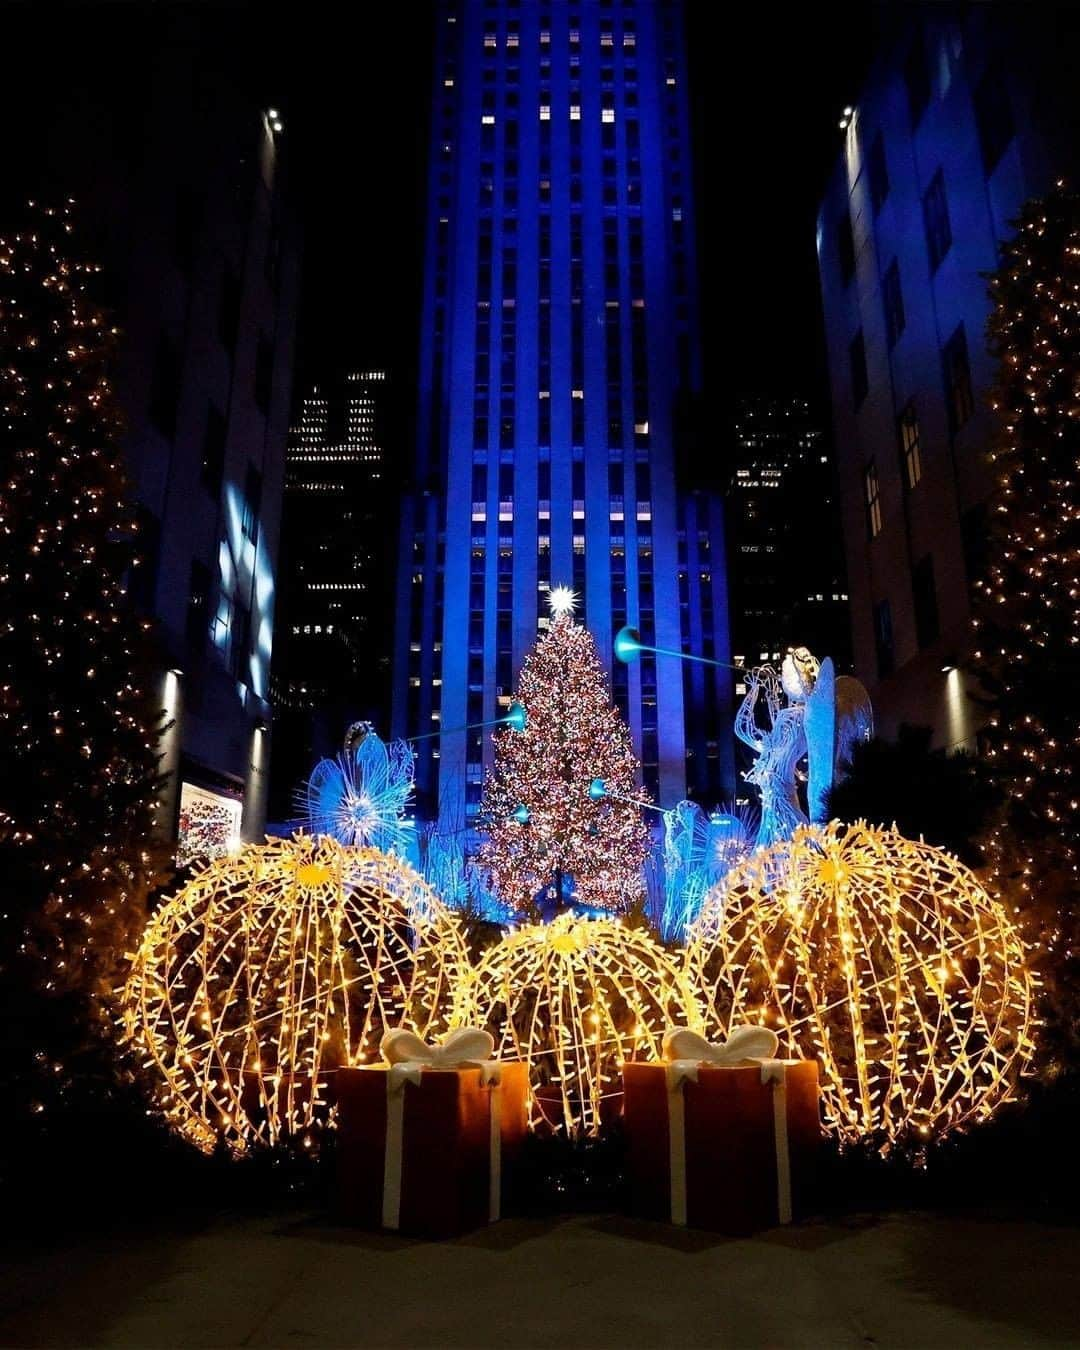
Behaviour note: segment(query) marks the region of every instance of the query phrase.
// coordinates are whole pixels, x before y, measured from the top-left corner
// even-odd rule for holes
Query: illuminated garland
[[[1022,942],[1006,911],[952,855],[886,830],[834,822],[825,828],[801,827],[792,840],[755,855],[728,877],[724,906],[708,905],[687,939],[689,978],[704,998],[710,1031],[725,1033],[734,1023],[763,1023],[778,1032],[781,1055],[819,1060],[824,1122],[844,1142],[870,1138],[882,1151],[988,1117],[1009,1096],[1032,1054],[1033,987]]]
[[[629,928],[618,920],[562,915],[546,925],[530,925],[512,931],[484,954],[475,971],[468,996],[459,1007],[459,1016],[486,1026],[496,1038],[499,1057],[526,1060],[530,1069],[533,1123],[595,1136],[602,1122],[617,1113],[621,1092],[620,1063],[635,1058],[654,1060],[661,1056],[663,1034],[668,1025],[701,1024],[696,1006],[676,962],[643,930]]]
[[[372,850],[352,850],[329,838],[298,835],[290,840],[274,840],[208,866],[153,915],[135,957],[123,1001],[123,1032],[152,1079],[161,1109],[177,1131],[208,1152],[220,1138],[235,1152],[291,1140],[309,1144],[329,1114],[334,1070],[376,1057],[383,1029],[404,1024],[425,1036],[444,1031],[443,1011],[463,984],[469,959],[458,924],[404,861]]]
[[[618,799],[620,795],[645,799],[637,783],[638,769],[627,728],[611,702],[593,638],[563,607],[554,613],[550,626],[523,663],[516,696],[528,713],[523,731],[502,730],[494,734],[495,766],[484,786],[482,814],[491,823],[479,856],[481,866],[489,872],[494,892],[516,911],[535,916],[547,892],[553,907],[566,903],[571,882],[574,898],[592,909],[624,912],[643,889],[642,870],[649,844],[649,832],[638,807]],[[599,801],[588,790],[594,779],[602,779],[609,792]],[[519,824],[522,805],[528,812],[527,822]]]

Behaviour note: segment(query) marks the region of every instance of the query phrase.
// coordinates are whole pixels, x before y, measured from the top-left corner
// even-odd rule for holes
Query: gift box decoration
[[[644,1217],[671,1219],[672,1223],[741,1234],[787,1222],[806,1212],[820,1137],[817,1063],[774,1059],[778,1038],[765,1027],[738,1027],[723,1045],[713,1045],[689,1029],[670,1030],[664,1037],[665,1063],[626,1063],[623,1067],[625,1124],[633,1208]]]
[[[338,1071],[338,1211],[344,1219],[372,1228],[383,1228],[419,1236],[447,1237],[498,1219],[511,1189],[515,1158],[526,1133],[528,1077],[524,1063],[492,1061],[493,1040],[490,1034],[470,1027],[451,1032],[439,1045],[431,1046],[403,1028],[386,1033],[380,1046],[386,1064]]]

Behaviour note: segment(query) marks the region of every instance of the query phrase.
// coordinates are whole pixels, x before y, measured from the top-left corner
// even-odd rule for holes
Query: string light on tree
[[[17,224],[0,237],[0,670],[0,865],[4,894],[0,917],[0,963],[10,1006],[19,1010],[6,1024],[4,1070],[11,1073],[5,1097],[10,1122],[109,1084],[110,992],[120,977],[120,958],[144,920],[147,893],[161,880],[162,852],[152,844],[157,774],[153,663],[149,624],[136,617],[125,588],[139,561],[136,523],[121,465],[120,428],[110,377],[116,333],[94,299],[101,267],[80,257],[72,201],[59,206],[29,204]]]
[[[893,831],[834,822],[826,827],[799,827],[791,839],[755,853],[723,882],[723,905],[708,902],[687,935],[687,969],[704,1003],[709,1030],[725,1034],[732,1025],[758,1022],[777,1031],[781,1055],[819,1061],[824,1122],[844,1142],[870,1139],[883,1153],[985,1118],[1011,1095],[1032,1054],[1033,986],[1022,941],[1004,906],[987,893],[969,870],[944,851],[908,840]]]
[[[593,638],[571,615],[572,593],[567,587],[554,587],[552,621],[522,666],[516,698],[527,713],[522,730],[502,729],[494,734],[495,765],[484,786],[481,814],[490,824],[478,858],[496,893],[514,910],[532,915],[576,901],[595,910],[625,911],[640,893],[649,834],[639,806],[649,800],[636,784],[638,770],[627,729],[611,702]],[[595,779],[611,790],[598,799],[590,789]]]
[[[477,1020],[495,1035],[499,1057],[525,1060],[530,1066],[533,1124],[593,1136],[617,1110],[621,1097],[620,1063],[633,1058],[660,1059],[664,1032],[671,1024],[701,1026],[700,1016],[684,975],[670,955],[644,930],[631,928],[618,919],[581,917],[566,913],[547,924],[528,925],[511,931],[482,956],[458,1015],[461,1020]]]
[[[989,766],[1003,793],[1003,809],[988,842],[991,883],[1005,893],[1038,935],[1045,980],[1041,1070],[1050,1076],[1080,1064],[1080,918],[1076,900],[1080,877],[1080,496],[1080,197],[1061,182],[1044,200],[1030,202],[1021,213],[1014,238],[1001,247],[1001,264],[991,283],[995,306],[989,326],[990,345],[1001,364],[993,398],[1000,425],[991,456],[997,480],[986,569],[976,596],[974,669],[992,711],[985,732]]]
[[[426,1037],[447,1030],[446,1011],[464,984],[469,961],[459,925],[415,872],[399,858],[375,850],[346,848],[332,838],[299,835],[246,849],[238,857],[216,860],[155,913],[134,958],[123,1001],[123,1033],[151,1080],[157,1101],[173,1129],[208,1152],[221,1140],[235,1153],[288,1141],[309,1144],[329,1117],[333,1074],[338,1067],[375,1059],[383,1030],[404,1024]]]

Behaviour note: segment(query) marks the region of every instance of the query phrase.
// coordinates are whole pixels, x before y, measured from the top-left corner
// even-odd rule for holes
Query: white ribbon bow
[[[387,1032],[381,1040],[380,1051],[385,1061],[391,1065],[388,1086],[392,1092],[400,1092],[407,1081],[419,1086],[423,1069],[447,1069],[474,1065],[480,1068],[485,1085],[497,1080],[498,1064],[492,1060],[494,1040],[491,1034],[479,1028],[467,1027],[451,1031],[437,1045],[429,1045],[413,1032],[400,1028]]]
[[[779,1042],[776,1033],[764,1027],[744,1025],[734,1028],[725,1042],[713,1044],[697,1033],[686,1028],[668,1029],[663,1038],[663,1056],[668,1062],[668,1076],[669,1088],[674,1088],[685,1080],[698,1081],[698,1070],[703,1065],[731,1066],[747,1060],[770,1061],[774,1059]]]

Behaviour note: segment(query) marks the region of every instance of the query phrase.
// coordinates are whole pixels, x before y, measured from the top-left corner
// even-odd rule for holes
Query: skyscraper
[[[164,708],[162,833],[176,839],[181,862],[263,837],[269,762],[270,674],[286,432],[291,394],[295,312],[299,280],[299,235],[288,183],[286,126],[278,109],[253,103],[235,78],[206,57],[221,35],[197,13],[167,7],[135,18],[146,52],[138,62],[130,60],[131,15],[88,11],[73,15],[56,42],[62,92],[14,145],[4,190],[47,199],[72,195],[81,246],[103,264],[104,299],[121,332],[112,378],[125,423],[124,450],[141,526],[142,565],[133,575],[132,592],[140,608],[155,620],[163,658],[157,692]],[[0,106],[12,120],[25,100],[17,81],[0,91]],[[85,50],[95,43],[99,55],[88,64]]]
[[[848,609],[833,466],[825,437],[805,398],[760,396],[743,398],[737,407],[727,497],[732,647],[737,665],[775,664],[789,645],[806,645],[820,657],[831,656],[841,669],[847,668],[850,647]]]
[[[498,716],[509,704],[517,671],[546,619],[548,586],[569,585],[609,667],[614,634],[626,624],[639,628],[646,643],[729,661],[722,519],[714,500],[678,497],[675,478],[677,409],[699,386],[693,210],[681,10],[673,0],[487,0],[484,4],[445,0],[438,8],[421,353],[416,488],[403,513],[394,692],[396,734],[442,733],[417,744],[421,804],[438,809],[445,828],[463,828],[475,815],[491,746],[482,731],[458,729]],[[613,669],[613,694],[631,728],[646,788],[667,805],[686,793],[688,748],[713,764],[711,775],[692,762],[694,781],[730,784],[729,673],[647,655],[637,664]]]
[[[310,769],[315,756],[336,753],[348,722],[371,715],[382,701],[391,647],[381,624],[392,570],[383,542],[391,536],[387,514],[391,499],[383,434],[388,378],[384,370],[365,369],[314,384],[302,398],[288,437],[282,534],[283,577],[273,677],[275,716],[275,808],[287,814],[292,784]]]
[[[1058,175],[1076,171],[1079,103],[1071,64],[1077,36],[1077,13],[1065,6],[898,6],[862,92],[843,125],[843,147],[818,215],[818,250],[839,468],[856,672],[871,690],[877,726],[889,737],[904,723],[930,726],[936,747],[974,749],[986,704],[973,699],[964,664],[970,643],[970,595],[983,567],[993,480],[986,454],[997,431],[988,401],[996,370],[985,339],[991,301],[985,276],[999,265],[999,247],[1024,201],[1047,190]]]

